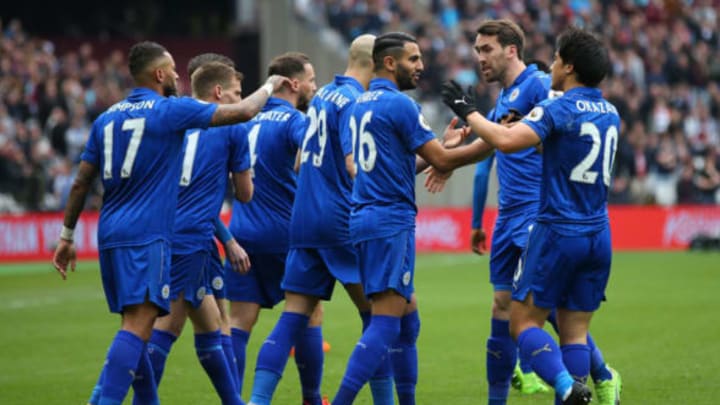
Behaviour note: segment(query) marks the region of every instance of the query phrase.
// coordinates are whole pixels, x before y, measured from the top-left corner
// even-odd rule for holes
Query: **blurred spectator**
[[[483,83],[473,61],[475,30],[482,20],[490,18],[512,18],[526,31],[526,60],[552,62],[556,34],[570,24],[580,25],[599,33],[608,43],[613,64],[611,74],[602,85],[606,98],[616,105],[624,123],[618,142],[610,199],[611,203],[718,203],[718,150],[720,144],[720,0],[639,0],[618,2],[594,0],[510,0],[505,2],[456,0],[296,0],[296,13],[311,24],[321,24],[336,30],[348,41],[361,33],[400,30],[414,33],[425,58],[425,69],[416,93],[429,120],[446,121],[451,113],[438,102],[439,85],[450,76],[477,89],[479,108],[487,112],[497,95],[498,87]],[[71,172],[66,165],[76,163],[88,134],[90,123],[103,111],[122,98],[132,85],[123,50],[114,50],[101,60],[89,42],[58,56],[52,42],[26,34],[20,20],[0,21],[0,211],[60,209]],[[97,192],[88,201],[89,206],[101,206]]]
[[[476,28],[483,19],[508,18],[518,22],[525,31],[527,40],[525,59],[551,62],[556,34],[572,23],[600,33],[608,44],[613,64],[611,75],[603,84],[603,91],[607,99],[615,104],[625,124],[620,138],[610,201],[617,203],[653,203],[668,204],[704,201],[717,203],[712,190],[714,174],[703,165],[688,165],[694,159],[712,160],[707,151],[720,145],[720,71],[719,0],[670,1],[664,0],[641,0],[616,2],[595,0],[511,0],[503,2],[459,0],[377,0],[368,2],[357,0],[301,0],[314,3],[303,18],[317,24],[317,10],[326,10],[327,25],[337,30],[349,41],[369,26],[374,31],[407,30],[416,36],[425,60],[425,70],[418,87],[418,96],[424,108],[439,120],[447,120],[449,112],[437,104],[439,84],[451,77],[465,84],[477,86],[479,107],[487,111],[498,90],[481,82],[472,62],[472,48]],[[696,190],[702,183],[709,189],[704,193]]]

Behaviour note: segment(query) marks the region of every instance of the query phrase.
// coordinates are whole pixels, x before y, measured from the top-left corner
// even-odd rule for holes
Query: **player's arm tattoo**
[[[97,168],[93,165],[85,161],[81,161],[69,195],[67,204],[65,210],[64,225],[70,229],[74,229],[84,205],[87,195],[98,172]]]

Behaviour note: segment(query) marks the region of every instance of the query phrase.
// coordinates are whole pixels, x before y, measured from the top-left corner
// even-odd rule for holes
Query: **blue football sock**
[[[309,317],[299,313],[283,312],[271,333],[266,339],[260,349],[258,356],[251,398],[250,402],[259,405],[269,405],[287,362],[291,348],[298,341],[307,328]]]
[[[93,388],[91,395],[87,402],[90,405],[97,405],[99,401],[105,372],[105,366],[101,371],[100,375],[96,384]]]
[[[238,371],[236,358],[235,358],[231,336],[222,334],[221,339],[223,351],[234,382],[236,391],[239,394],[241,394],[241,389]]]
[[[392,365],[390,356],[387,356],[377,369],[369,381],[371,392],[373,399],[373,404],[378,405],[394,405],[394,398],[392,372]],[[360,316],[362,321],[363,326],[362,330],[365,331],[370,324],[371,316],[371,312],[360,312]]]
[[[153,330],[150,340],[147,345],[147,349],[152,367],[156,385],[159,386],[161,380],[164,373],[164,369],[168,355],[177,337],[170,333],[169,332],[156,329]]]
[[[360,389],[372,376],[380,364],[388,355],[388,349],[396,340],[400,334],[401,326],[400,318],[391,316],[373,315],[369,326],[363,334],[352,353],[348,363],[347,368],[340,387],[333,401],[333,405],[341,405],[352,404]]]
[[[590,374],[594,382],[598,382],[612,379],[612,375],[605,363],[602,353],[595,343],[589,332],[587,338],[587,344],[590,350]]]
[[[510,336],[509,327],[509,321],[496,319],[491,319],[491,333],[486,345],[486,365],[488,385],[488,403],[492,405],[501,404],[505,404],[508,396],[512,375],[517,359],[517,345]]]
[[[223,404],[242,404],[239,394],[236,390],[234,381],[228,365],[226,359],[222,346],[221,331],[219,329],[213,332],[199,334],[195,334],[195,347],[198,358],[203,367],[210,378],[212,383],[221,399]]]
[[[158,396],[157,387],[153,373],[152,365],[146,345],[140,358],[132,385],[134,393],[133,400],[133,405],[158,405],[160,404]]]
[[[569,393],[574,382],[573,379],[563,364],[563,356],[558,346],[549,334],[540,328],[532,327],[522,332],[518,338],[518,345],[521,353],[531,359],[532,368],[538,376],[553,387],[559,396],[563,396]]]
[[[304,332],[295,344],[295,361],[298,369],[302,390],[303,400],[307,402],[311,405],[322,405],[322,400],[320,390],[322,376],[324,357],[323,346],[322,327],[307,327]]]
[[[418,310],[406,315],[401,318],[401,331],[399,336],[395,343],[391,346],[390,355],[398,399],[400,405],[415,405],[415,388],[417,384],[418,374],[418,362],[416,342],[420,331],[420,322]]]
[[[587,383],[587,379],[590,369],[590,350],[588,346],[583,344],[570,344],[568,345],[562,345],[561,349],[565,366],[570,374],[575,380],[583,383]]]
[[[242,394],[244,379],[244,375],[246,360],[246,350],[250,335],[249,332],[236,328],[231,328],[232,340],[232,347],[234,354],[237,377],[237,381],[236,385],[238,389],[238,393]]]
[[[97,405],[118,405],[122,403],[130,387],[142,353],[145,348],[145,343],[137,336],[130,332],[123,330],[119,330],[115,337],[108,352],[105,367],[104,378],[102,384],[101,395]]]

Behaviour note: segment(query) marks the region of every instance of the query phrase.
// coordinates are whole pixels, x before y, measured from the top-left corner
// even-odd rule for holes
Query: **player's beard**
[[[178,92],[176,83],[174,82],[170,82],[168,83],[163,83],[162,88],[164,97],[168,97],[173,96],[177,96]]]
[[[299,111],[304,112],[308,111],[309,103],[310,102],[309,97],[308,97],[304,95],[300,95],[298,99],[297,105],[296,107]]]
[[[412,71],[405,68],[402,64],[397,64],[397,71],[395,77],[399,90],[403,91],[406,90],[411,90],[416,88],[417,84],[414,80]]]

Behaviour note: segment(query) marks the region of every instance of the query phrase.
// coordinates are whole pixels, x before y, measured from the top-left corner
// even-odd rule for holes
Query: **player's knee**
[[[319,302],[315,307],[309,321],[309,325],[310,327],[314,327],[321,326],[324,315],[324,309],[323,307]]]
[[[250,332],[256,323],[258,318],[258,314],[254,313],[237,313],[231,312],[230,317],[230,323],[231,327],[236,328]]]
[[[168,332],[177,337],[181,334],[185,324],[185,320],[184,317],[181,319],[177,317],[173,317],[172,315],[169,315],[165,318],[168,318],[167,323],[164,324],[163,327],[158,329],[164,330]]]
[[[497,292],[494,295],[492,309],[492,317],[495,319],[510,319],[511,298],[510,293],[504,291],[502,292]]]

